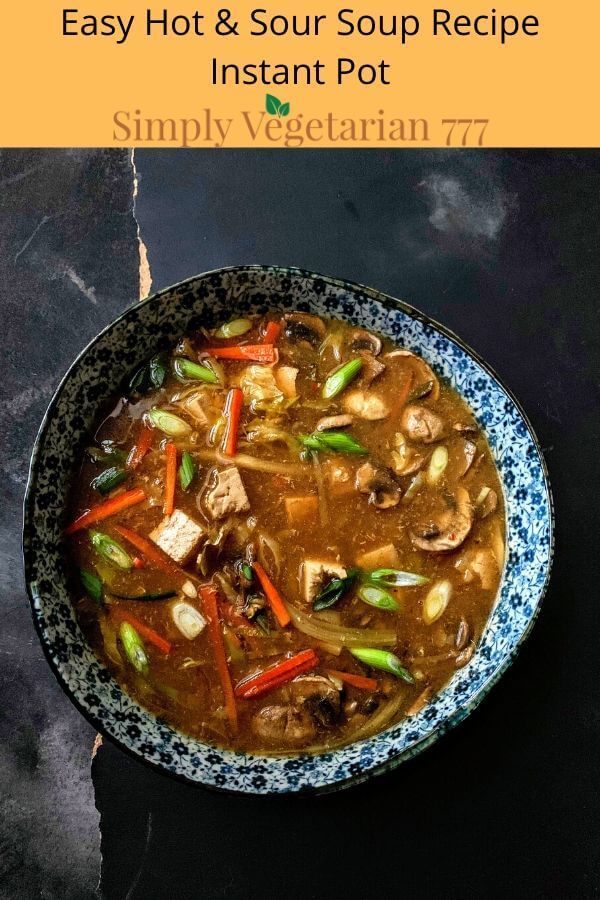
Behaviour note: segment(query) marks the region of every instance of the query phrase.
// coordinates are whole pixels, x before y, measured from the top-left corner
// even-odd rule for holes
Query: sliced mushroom
[[[431,552],[444,552],[453,550],[462,544],[470,532],[473,522],[473,510],[468,492],[460,485],[456,490],[454,496],[448,499],[448,507],[437,521],[420,530],[411,532],[410,536],[413,543],[417,548]]]
[[[338,429],[350,426],[353,422],[352,416],[345,414],[341,414],[339,415],[323,417],[317,422],[315,430],[318,431],[326,431],[332,429]]]
[[[440,394],[440,389],[439,382],[434,372],[424,359],[408,350],[400,349],[388,353],[384,355],[384,359],[392,359],[396,357],[406,357],[410,358],[416,372],[416,385],[432,383],[431,388],[428,387],[427,392],[433,402],[438,401]]]
[[[284,315],[285,326],[284,333],[290,340],[299,342],[303,341],[307,342],[312,346],[316,346],[321,340],[326,330],[325,323],[318,317],[310,314],[299,312],[294,312]]]
[[[368,391],[362,390],[354,390],[345,395],[343,402],[344,408],[347,412],[369,421],[374,421],[386,418],[389,414],[389,408],[381,397]]]
[[[319,726],[330,727],[338,720],[340,712],[340,690],[330,678],[320,675],[306,675],[295,678],[289,685],[288,690],[294,705],[306,706]]]
[[[392,467],[396,475],[406,476],[418,472],[422,467],[426,460],[425,454],[419,453],[409,447],[405,436],[400,432],[395,435],[394,441],[396,449],[391,453],[392,463]]]
[[[385,371],[386,367],[383,363],[376,359],[374,354],[370,352],[364,351],[359,354],[363,362],[363,366],[361,372],[362,383],[367,387],[371,385],[373,381]]]
[[[411,440],[428,444],[437,441],[443,436],[444,430],[444,422],[438,415],[428,408],[423,406],[413,404],[406,407],[403,413],[401,421],[401,426]]]
[[[475,442],[471,440],[466,439],[462,441],[462,452],[463,458],[461,462],[460,469],[458,473],[458,477],[463,477],[468,472],[472,465],[476,455],[477,450],[477,446]]]
[[[357,351],[364,350],[369,351],[373,356],[377,356],[381,353],[382,347],[382,342],[380,338],[363,329],[356,329],[352,332],[350,348]]]
[[[359,492],[369,495],[369,503],[380,509],[385,509],[397,506],[400,500],[400,490],[390,471],[383,467],[377,467],[367,461],[356,471],[356,487]]]
[[[295,745],[302,745],[314,739],[316,732],[316,725],[308,709],[289,705],[269,705],[260,710],[252,717],[252,727],[256,735],[265,741],[277,744],[284,743]]]
[[[453,429],[461,434],[476,435],[478,434],[478,429],[476,425],[471,423],[464,424],[458,422],[453,424]]]
[[[478,517],[482,519],[494,512],[497,509],[498,502],[497,492],[485,485],[481,490],[475,502],[475,506]]]

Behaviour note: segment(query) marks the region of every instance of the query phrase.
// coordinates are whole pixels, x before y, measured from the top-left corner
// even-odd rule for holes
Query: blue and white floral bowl
[[[475,708],[510,663],[534,622],[549,578],[553,548],[552,502],[544,459],[530,424],[514,398],[489,368],[456,337],[409,306],[372,289],[296,269],[252,266],[223,269],[200,275],[161,292],[128,309],[83,350],[62,381],[46,413],[34,448],[25,502],[23,543],[26,581],[35,622],[45,653],[63,689],[95,727],[135,756],[187,781],[236,792],[263,794],[336,789],[391,768],[425,748]],[[418,714],[373,737],[331,752],[270,757],[218,749],[182,734],[138,704],[120,688],[87,645],[77,623],[71,601],[71,578],[60,544],[72,474],[102,403],[117,391],[124,377],[158,348],[170,346],[183,332],[247,312],[265,313],[272,309],[299,309],[353,321],[383,333],[422,356],[466,398],[489,441],[500,472],[507,506],[507,559],[496,606],[480,643],[469,664],[455,674],[446,688]]]

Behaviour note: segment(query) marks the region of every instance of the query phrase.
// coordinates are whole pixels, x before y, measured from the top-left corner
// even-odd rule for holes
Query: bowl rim
[[[351,280],[321,274],[300,267],[253,263],[218,267],[198,273],[166,286],[144,298],[130,304],[95,335],[76,356],[60,380],[47,406],[32,446],[23,501],[22,556],[25,584],[34,626],[46,660],[63,691],[75,707],[94,729],[129,756],[161,774],[201,789],[238,796],[303,796],[336,792],[390,771],[438,741],[444,734],[454,728],[476,709],[513,662],[530,634],[537,619],[550,582],[555,552],[555,507],[547,465],[540,442],[528,416],[518,399],[491,365],[451,329],[409,303],[378,289]],[[411,318],[436,330],[466,353],[497,383],[514,405],[527,429],[536,453],[548,502],[548,552],[545,576],[530,618],[511,651],[471,698],[455,708],[437,727],[414,743],[379,764],[340,780],[302,789],[271,790],[268,785],[260,791],[230,788],[191,778],[179,771],[174,771],[136,751],[110,732],[100,717],[91,712],[74,694],[50,653],[45,634],[35,611],[35,601],[30,574],[29,552],[26,545],[28,534],[32,529],[33,499],[36,489],[38,455],[49,425],[64,389],[72,374],[93,347],[118,324],[141,307],[157,303],[166,295],[202,279],[228,274],[268,272],[281,276],[292,275],[313,281],[317,279],[335,287],[362,293],[386,307],[400,310]],[[314,754],[278,753],[272,759],[309,757]],[[333,756],[353,743],[325,752]],[[366,740],[377,739],[378,733]],[[209,752],[213,745],[205,744]]]

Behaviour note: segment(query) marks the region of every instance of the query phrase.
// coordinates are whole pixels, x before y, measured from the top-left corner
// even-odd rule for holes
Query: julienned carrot
[[[66,528],[64,534],[69,535],[87,527],[141,502],[146,499],[145,491],[139,487],[120,494],[93,507],[85,513],[80,516]]]
[[[222,447],[224,454],[228,456],[234,456],[237,450],[238,432],[242,406],[243,402],[243,391],[239,388],[232,388],[229,392],[225,403],[224,414],[226,423]]]
[[[233,733],[237,731],[237,709],[231,677],[229,671],[218,609],[217,600],[218,593],[216,588],[212,583],[200,587],[203,608],[208,620],[208,631],[224,696],[226,713]]]
[[[273,344],[268,344],[265,343],[256,345],[244,345],[225,347],[210,348],[205,351],[210,357],[235,360],[248,360],[267,364],[275,362],[276,358],[276,352]]]
[[[177,449],[174,443],[168,442],[165,449],[166,459],[165,484],[165,494],[163,510],[165,515],[170,516],[174,510],[175,491],[177,472]]]
[[[378,683],[375,679],[351,673],[328,669],[327,672],[330,676],[357,688],[367,690],[373,691],[377,689]]]
[[[291,621],[290,616],[278,591],[268,576],[262,565],[254,561],[253,566],[255,572],[272,610],[278,622],[281,627],[286,627]]]
[[[264,344],[270,344],[275,345],[281,331],[281,326],[278,322],[270,321],[266,327],[262,342]]]
[[[145,423],[141,429],[136,443],[131,452],[127,462],[128,468],[133,470],[137,468],[151,447],[154,434],[154,429]]]
[[[181,578],[184,574],[174,562],[156,546],[153,542],[134,531],[124,526],[118,525],[114,525],[115,530],[138,550],[144,557],[169,574]]]
[[[313,669],[318,665],[319,659],[314,650],[310,649],[300,652],[267,669],[243,679],[235,688],[235,696],[246,699],[258,697],[288,682],[297,676]]]
[[[172,649],[172,644],[151,628],[126,611],[118,608],[111,610],[111,616],[120,621],[126,621],[136,629],[140,635],[155,646],[165,654],[169,654]]]

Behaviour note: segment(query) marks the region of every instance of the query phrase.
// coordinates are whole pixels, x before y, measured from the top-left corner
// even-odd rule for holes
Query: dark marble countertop
[[[0,897],[54,900],[93,897],[99,889],[108,900],[168,898],[373,898],[389,894],[410,897],[594,897],[600,894],[599,662],[598,458],[600,231],[600,153],[593,151],[140,151],[59,150],[0,152],[0,311],[2,318],[0,573]],[[524,404],[545,450],[555,497],[557,550],[552,581],[539,621],[517,660],[475,714],[435,746],[391,774],[336,795],[319,798],[234,798],[192,788],[152,771],[105,741],[91,762],[95,733],[60,691],[37,643],[22,581],[20,554],[21,505],[30,449],[47,402],[72,358],[100,328],[142,293],[216,266],[250,262],[291,264],[371,284],[416,305],[454,330],[491,363]]]

